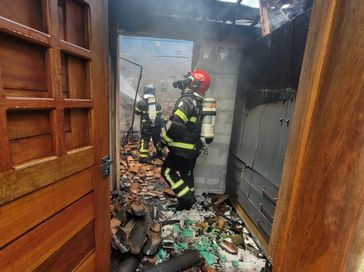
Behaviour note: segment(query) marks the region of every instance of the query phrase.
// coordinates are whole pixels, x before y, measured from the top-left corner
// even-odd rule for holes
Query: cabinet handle
[[[266,187],[262,187],[261,189],[263,193],[263,197],[264,195],[275,207],[277,200],[277,198],[273,197],[267,193],[266,189],[264,188]]]
[[[259,219],[256,220],[258,228],[260,229],[263,235],[264,236],[265,236],[268,241],[270,239],[270,235],[266,229],[264,228]]]
[[[269,221],[273,223],[273,221],[274,217],[268,213],[268,211],[264,208],[264,204],[260,203],[260,209],[263,214],[269,219]]]

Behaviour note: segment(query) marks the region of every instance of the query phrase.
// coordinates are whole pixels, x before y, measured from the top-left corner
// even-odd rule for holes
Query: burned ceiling
[[[260,36],[260,31],[259,25],[260,17],[259,9],[243,5],[240,0],[235,3],[212,0],[114,0],[110,2],[110,24],[117,24],[119,29],[126,33],[142,35],[151,35],[172,38],[182,38],[195,40],[201,38],[205,39],[212,38],[222,39],[229,35],[245,39],[254,39]]]
[[[207,20],[225,23],[234,23],[238,20],[244,20],[252,22],[250,23],[255,23],[259,21],[259,9],[246,6],[241,4],[242,0],[238,0],[235,4],[230,2],[224,2],[216,0],[200,0],[196,1],[186,0],[179,1],[163,0],[154,0],[152,1],[139,1],[148,3],[147,7],[150,13],[159,16],[168,16],[194,20]],[[137,0],[132,2],[138,2]]]

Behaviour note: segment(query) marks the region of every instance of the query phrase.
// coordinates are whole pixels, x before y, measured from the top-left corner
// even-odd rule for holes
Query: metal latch
[[[110,174],[110,166],[112,165],[113,161],[110,157],[110,155],[103,157],[102,160],[102,164],[100,166],[102,173],[104,178],[108,177]]]

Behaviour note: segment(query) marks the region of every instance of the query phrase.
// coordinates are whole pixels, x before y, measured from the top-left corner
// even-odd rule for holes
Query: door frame
[[[273,263],[273,271],[358,271],[364,270],[364,242],[362,238],[364,231],[364,185],[364,177],[362,169],[364,169],[363,147],[364,141],[364,120],[362,72],[364,68],[364,58],[361,50],[364,46],[364,19],[364,0],[334,0],[332,1],[314,1],[308,36],[290,135],[282,175],[282,179],[269,248],[269,253]]]

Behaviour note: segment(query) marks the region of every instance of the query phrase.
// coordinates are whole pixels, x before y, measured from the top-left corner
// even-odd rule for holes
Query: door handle
[[[263,193],[263,196],[267,198],[275,207],[277,200],[277,198],[275,197],[273,197],[270,195],[269,194],[266,190],[265,187],[262,187],[261,189]]]
[[[111,155],[108,155],[102,158],[102,164],[100,166],[102,173],[104,178],[108,177],[110,174],[110,166],[112,165],[113,161],[110,156]]]
[[[269,221],[273,223],[273,221],[274,217],[271,215],[269,213],[264,207],[264,204],[260,203],[260,209],[263,214],[269,219]]]

